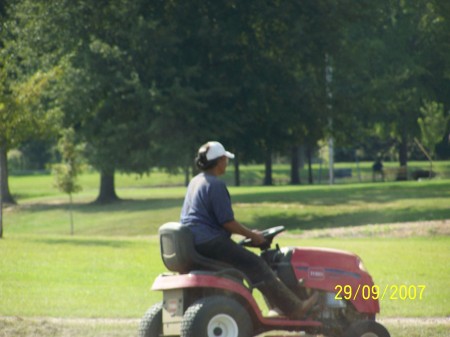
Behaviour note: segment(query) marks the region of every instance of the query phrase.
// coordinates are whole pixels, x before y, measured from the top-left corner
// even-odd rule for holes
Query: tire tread
[[[160,337],[160,333],[162,326],[162,309],[163,305],[162,302],[159,302],[150,307],[145,314],[141,320],[139,328],[139,332],[138,337]],[[157,325],[159,321],[159,326]]]

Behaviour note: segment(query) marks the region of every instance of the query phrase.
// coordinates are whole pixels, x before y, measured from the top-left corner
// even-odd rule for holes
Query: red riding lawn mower
[[[304,321],[281,316],[264,315],[252,293],[254,287],[244,274],[230,266],[201,256],[195,251],[193,236],[189,229],[177,223],[167,223],[159,228],[162,259],[166,267],[176,273],[159,275],[153,283],[152,290],[163,292],[163,301],[152,306],[142,319],[139,332],[141,337],[167,337],[171,336],[192,337],[248,337],[260,335],[282,337],[282,331],[294,332],[298,336],[359,337],[391,337],[385,327],[375,321],[375,317],[379,310],[379,301],[372,296],[364,296],[362,289],[373,289],[373,282],[358,256],[347,252],[329,249],[300,247],[294,248],[270,248],[273,238],[284,230],[283,226],[275,227],[262,231],[267,243],[261,249],[261,256],[272,268],[280,279],[301,299],[307,299],[312,290],[320,293],[318,302]],[[354,291],[351,297],[338,293],[345,287]],[[252,247],[251,241],[247,239],[240,242],[243,246]]]

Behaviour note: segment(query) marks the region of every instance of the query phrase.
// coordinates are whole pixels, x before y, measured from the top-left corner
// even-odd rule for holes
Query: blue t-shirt
[[[181,213],[181,223],[188,226],[194,234],[195,244],[205,243],[220,236],[229,238],[232,234],[223,227],[224,223],[234,220],[234,215],[231,204],[231,199],[225,183],[214,176],[203,172],[194,177],[189,184]]]

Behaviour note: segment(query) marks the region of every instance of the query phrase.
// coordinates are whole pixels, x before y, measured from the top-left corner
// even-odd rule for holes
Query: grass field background
[[[124,201],[110,205],[97,205],[92,203],[97,194],[99,176],[94,173],[84,174],[80,180],[84,190],[74,197],[75,236],[69,236],[68,198],[52,187],[53,177],[46,175],[12,176],[9,186],[19,203],[15,206],[7,206],[4,210],[4,239],[0,240],[0,316],[23,316],[28,323],[23,329],[28,329],[35,325],[28,317],[103,318],[135,319],[141,316],[150,305],[161,298],[161,294],[149,291],[153,279],[164,270],[159,254],[157,229],[162,223],[178,219],[185,190],[182,176],[170,176],[159,172],[140,178],[124,175],[117,175],[116,185],[118,194]],[[450,313],[450,264],[450,236],[436,234],[433,229],[402,237],[379,236],[368,230],[364,237],[338,237],[306,238],[301,235],[311,230],[325,230],[336,227],[366,228],[368,224],[378,224],[381,232],[392,223],[450,219],[450,179],[435,179],[419,181],[322,185],[229,187],[237,219],[254,228],[265,228],[277,225],[285,225],[289,234],[280,236],[278,243],[282,246],[318,246],[349,250],[361,256],[367,268],[379,286],[426,285],[422,299],[406,300],[384,299],[381,303],[381,317],[448,317]],[[448,326],[408,334],[404,330],[397,336],[440,336]],[[0,322],[0,337],[12,323]]]
[[[139,317],[150,304],[160,300],[161,293],[148,291],[156,275],[165,271],[159,256],[158,241],[156,237],[146,238],[81,238],[26,236],[21,235],[0,241],[0,250],[6,253],[0,263],[2,274],[0,290],[2,301],[0,316],[13,316],[90,317],[107,317],[126,318]],[[277,242],[282,246],[312,246],[329,247],[348,250],[360,255],[375,281],[382,289],[388,285],[425,285],[423,297],[410,300],[391,299],[387,296],[381,303],[383,317],[426,317],[433,316],[444,317],[450,315],[450,302],[448,257],[450,256],[450,239],[444,237],[397,239],[376,239],[372,238],[354,239],[331,238],[325,239],[297,239],[290,237],[282,237]]]
[[[290,185],[229,187],[237,219],[251,227],[264,228],[281,224],[287,227],[290,231],[298,233],[302,230],[343,226],[443,219],[450,218],[450,179],[398,182],[291,186]],[[74,195],[75,204],[74,208],[75,230],[77,235],[133,236],[154,234],[162,223],[178,219],[185,191],[185,186],[172,186],[177,184],[172,180],[170,187],[155,187],[149,183],[161,186],[175,177],[160,172],[150,176],[138,177],[123,175],[116,175],[117,193],[124,201],[110,205],[97,205],[92,203],[98,194],[99,175],[91,172],[80,177],[83,192]],[[10,187],[20,205],[5,208],[5,234],[19,234],[64,235],[69,233],[68,197],[53,188],[53,177],[49,175],[35,175],[31,176],[13,176],[10,181]]]

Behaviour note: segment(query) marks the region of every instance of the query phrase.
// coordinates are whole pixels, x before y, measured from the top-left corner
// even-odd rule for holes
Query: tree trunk
[[[0,193],[0,239],[3,238],[3,208],[2,193]],[[0,166],[0,177],[2,176],[2,170],[3,172],[1,165]],[[1,192],[2,185],[3,185],[0,178],[0,190]]]
[[[188,186],[191,178],[190,173],[190,167],[191,166],[187,165],[184,170],[185,178],[184,185],[187,186]]]
[[[333,185],[335,180],[334,173],[334,139],[331,137],[330,136],[328,140],[329,160],[329,168],[328,166],[329,174],[329,184],[332,185]]]
[[[292,148],[291,161],[291,179],[290,184],[293,185],[297,185],[301,184],[300,176],[299,172],[300,166],[300,158],[299,147],[297,146],[293,146]]]
[[[308,168],[308,182],[309,184],[313,184],[313,180],[312,163],[312,148],[309,146],[307,146],[307,152]]]
[[[69,203],[70,221],[70,235],[73,236],[74,234],[74,229],[73,212],[73,198],[71,193],[69,193]]]
[[[0,239],[4,238],[3,237],[3,205],[1,195],[0,193]]]
[[[403,181],[408,179],[407,166],[407,136],[406,131],[404,126],[401,131],[401,141],[399,145],[399,162],[400,166],[396,179],[398,181]]]
[[[238,157],[236,156],[234,160],[234,174],[235,186],[240,186],[240,169]]]
[[[268,186],[273,185],[272,174],[272,153],[270,149],[269,148],[266,152],[265,165],[265,175],[263,183],[264,186]]]
[[[399,145],[399,163],[401,167],[406,167],[407,165],[407,140],[406,135],[402,134],[401,141]]]
[[[116,194],[115,190],[114,171],[112,173],[103,171],[101,172],[100,187],[100,192],[95,202],[103,204],[107,203],[111,203],[120,200]]]
[[[7,154],[6,148],[2,146],[0,146],[0,191],[2,195],[2,202],[5,203],[16,204],[16,202],[12,196],[9,189],[8,177]]]

